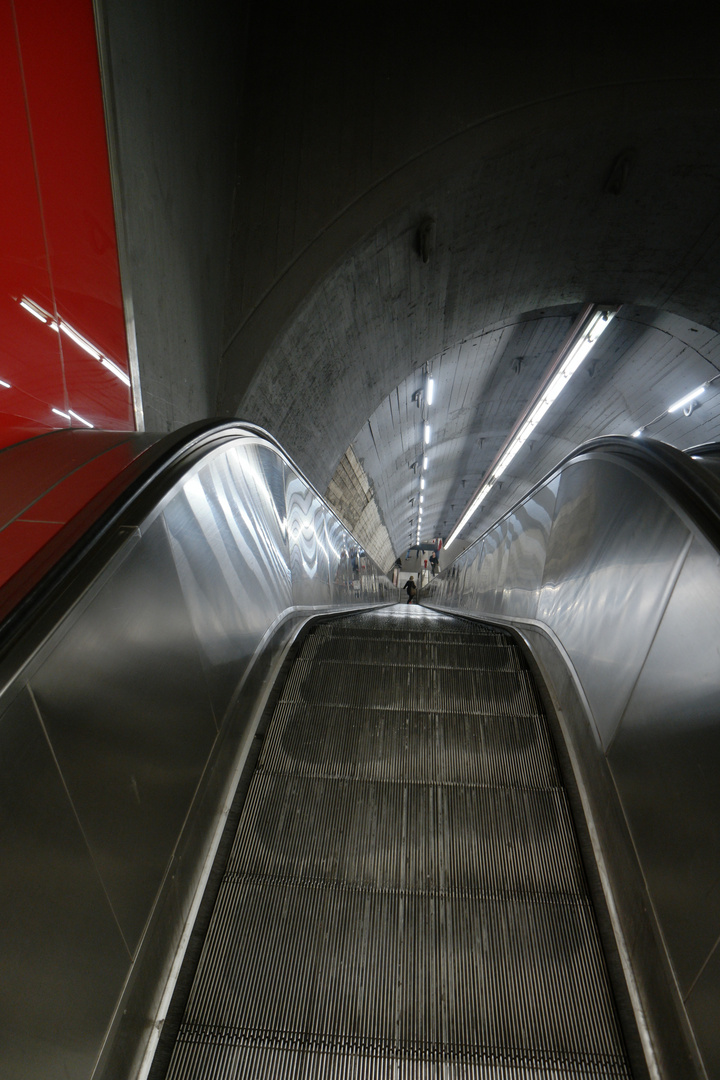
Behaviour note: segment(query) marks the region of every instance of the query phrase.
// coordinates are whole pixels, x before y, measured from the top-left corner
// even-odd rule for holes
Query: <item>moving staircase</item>
[[[398,606],[320,623],[306,638],[280,696],[253,776],[167,1074],[168,1080],[271,1077],[492,1078],[622,1078],[630,1074],[573,826],[547,726],[530,674],[511,638],[499,631],[414,607]]]

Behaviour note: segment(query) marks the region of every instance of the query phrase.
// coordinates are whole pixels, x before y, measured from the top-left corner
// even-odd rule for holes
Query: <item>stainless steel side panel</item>
[[[322,507],[319,499],[299,478],[288,475],[286,480],[287,529],[294,604],[313,606],[326,602],[330,585],[329,561],[325,543],[325,534]]]
[[[45,735],[28,691],[22,690],[0,716],[0,850],[3,868],[0,877],[0,1073],[4,1080],[57,1077],[75,1080],[91,1075],[114,1005],[121,991],[130,957]]]
[[[700,1075],[720,1075],[720,879],[717,871],[720,848],[720,561],[717,553],[672,501],[632,464],[597,451],[564,466],[548,484],[538,490],[431,582],[422,599],[429,605],[508,620],[520,627],[544,628],[557,644],[582,697],[589,730],[579,740],[587,757],[593,745],[596,765],[610,778],[606,797],[615,801],[604,813],[624,824],[613,838],[601,827],[607,866],[637,865],[637,872],[613,883],[618,907],[630,913],[623,949],[635,965],[643,965],[643,952],[632,945],[638,935],[662,955],[635,979],[645,995],[639,1007],[651,1018],[658,970],[665,971],[689,1057]],[[663,1007],[654,1017],[654,1037],[661,1039],[668,1019]]]
[[[540,593],[543,585],[543,576],[550,533],[552,527],[559,477],[542,488],[535,496],[530,498],[507,519],[507,555],[502,582],[501,612],[532,618],[536,617]]]
[[[113,557],[94,556],[66,589],[66,608],[46,617],[45,636],[27,637],[5,663],[0,706],[0,858],[3,870],[0,891],[0,1073],[4,1080],[61,1075],[69,1080],[134,1076],[155,1024],[161,995],[238,772],[275,671],[303,621],[314,613],[382,602],[397,593],[280,449],[250,432],[214,447],[187,469],[161,501],[140,514],[133,510],[113,541]]]
[[[568,651],[589,700],[602,745],[607,749],[658,625],[688,534],[687,528],[663,499],[631,472],[606,461],[581,461],[563,470],[546,555],[542,587],[537,609],[537,619],[552,628]]]
[[[263,635],[275,616],[293,606],[284,505],[285,465],[272,450],[257,443],[216,452],[175,498],[169,500],[163,511],[184,596],[201,656],[217,719],[221,721],[233,693]]]
[[[693,987],[686,1001],[687,1011],[699,1044],[704,1048],[704,1062],[709,1078],[720,1076],[720,1048],[717,1034],[720,997],[720,948],[716,947]]]
[[[203,672],[162,519],[157,519],[104,587],[76,609],[30,682],[68,792],[129,951],[134,954],[150,910],[217,733]]]
[[[609,760],[635,842],[641,851],[650,895],[665,935],[683,997],[687,996],[720,936],[720,599],[720,561],[717,554],[702,538],[695,538],[627,708]]]

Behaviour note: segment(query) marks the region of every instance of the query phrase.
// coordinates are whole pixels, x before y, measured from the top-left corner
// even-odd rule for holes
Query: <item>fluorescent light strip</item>
[[[421,490],[424,490],[425,486],[425,478],[423,477],[421,477],[420,484]]]
[[[81,335],[65,322],[61,320],[60,326],[64,333],[68,336],[80,347],[95,359],[101,361],[101,354]]]
[[[426,400],[428,405],[432,405],[434,397],[434,380],[430,377],[428,377],[427,385]]]
[[[61,417],[71,422],[71,416],[66,413],[56,408],[52,408],[52,412]]]
[[[77,420],[87,427],[90,428],[94,428],[94,425],[71,409],[68,409],[70,416]]]
[[[129,387],[131,385],[130,380],[126,374],[115,364],[104,356],[101,361],[102,365],[104,366],[113,374],[126,385]]]
[[[130,380],[126,373],[115,363],[101,353],[82,335],[65,321],[56,322],[50,314],[34,302],[23,296],[19,304],[32,315],[58,333],[61,327],[63,332],[80,347],[101,364],[127,386],[131,386]]]
[[[705,393],[706,388],[705,384],[703,384],[669,407],[668,406],[667,413],[674,413],[700,396]]]
[[[20,306],[22,307],[37,319],[45,324],[48,322],[49,317],[39,308],[30,301],[27,300],[23,297],[20,302]]]
[[[428,466],[428,457],[426,454],[423,459],[423,469],[427,470]]]
[[[605,311],[601,309],[594,313],[579,339],[570,350],[557,371],[543,390],[530,413],[497,462],[491,475],[467,508],[445,542],[446,549],[451,544],[484,500],[493,485],[504,472],[550,408],[589,353],[597,340],[607,327],[614,316],[614,312]]]
[[[4,388],[11,388],[11,384],[2,379],[0,379],[0,385]]]
[[[430,426],[426,423],[424,426],[424,442],[427,446],[430,442]]]

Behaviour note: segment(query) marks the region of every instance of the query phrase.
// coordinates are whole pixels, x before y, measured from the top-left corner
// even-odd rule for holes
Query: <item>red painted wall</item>
[[[97,428],[130,430],[135,428],[128,369],[128,354],[118,266],[118,258],[92,0],[0,0],[0,147],[0,448],[53,428],[93,426]]]

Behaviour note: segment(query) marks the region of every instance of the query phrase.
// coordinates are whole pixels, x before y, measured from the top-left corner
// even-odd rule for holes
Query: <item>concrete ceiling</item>
[[[720,335],[706,331],[678,316],[663,316],[657,310],[622,308],[582,367],[538,427],[537,436],[525,446],[460,535],[455,552],[509,509],[530,487],[579,444],[602,434],[630,434],[647,423],[647,434],[684,447],[720,437]],[[516,318],[463,342],[431,361],[435,390],[434,403],[428,410],[431,436],[425,480],[421,540],[447,536],[493,462],[573,321],[566,308]],[[396,552],[415,543],[421,472],[417,467],[422,445],[420,410],[415,392],[423,387],[422,371],[415,371],[384,400],[352,440],[353,447],[371,482]],[[665,409],[688,391],[717,377],[717,388],[710,386],[690,418],[681,411],[668,416]]]
[[[590,360],[546,418],[534,445],[521,453],[464,538],[490,522],[565,453],[586,438],[609,432],[629,433],[663,413],[670,401],[717,374],[720,321],[720,84],[712,38],[703,20],[672,4],[574,5],[487,11],[485,5],[376,6],[320,14],[270,3],[243,5],[242,47],[236,51],[240,106],[235,112],[220,95],[230,80],[215,75],[219,103],[210,126],[194,113],[192,133],[173,103],[199,100],[192,87],[210,67],[223,71],[233,51],[214,15],[215,46],[172,67],[172,25],[162,19],[163,86],[153,89],[151,63],[124,88],[115,74],[122,181],[137,167],[124,199],[134,272],[144,285],[137,344],[155,426],[173,426],[203,413],[238,414],[265,426],[283,443],[320,490],[325,490],[350,446],[367,475],[367,487],[396,552],[407,546],[417,479],[410,466],[418,454],[418,410],[411,400],[425,365],[432,365],[438,389],[423,535],[446,535],[517,418],[579,309],[587,302],[620,305],[620,312]],[[157,118],[174,117],[188,152],[156,180],[143,143],[143,159],[132,162],[134,125],[161,142],[167,126],[148,118],[154,94],[163,95]],[[108,0],[116,72],[136,62],[130,29],[151,55],[142,3]],[[682,446],[719,437],[717,395],[712,389],[694,415],[655,423],[650,432]],[[146,257],[143,228],[178,205],[183,217],[166,230],[167,252]],[[238,147],[234,176],[218,174],[212,199],[211,131]],[[224,293],[224,328],[207,329],[207,293],[216,299]],[[420,256],[419,229],[433,222],[427,262]],[[205,27],[199,3],[183,0]],[[133,205],[144,207],[136,228]]]

